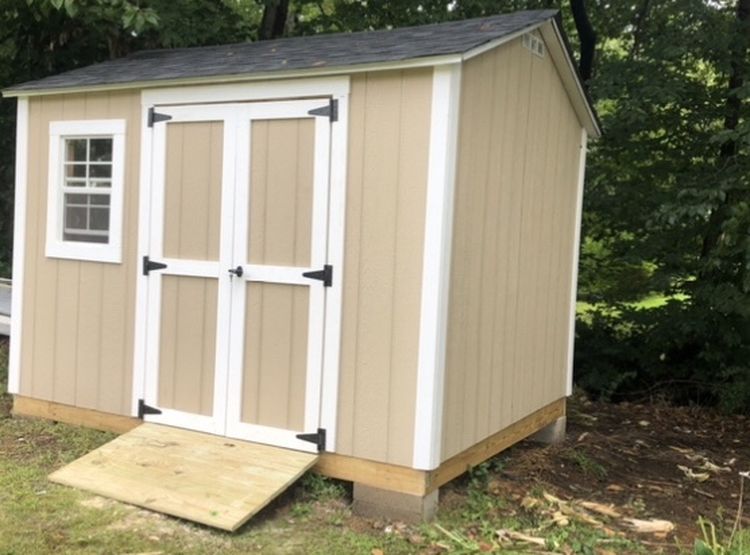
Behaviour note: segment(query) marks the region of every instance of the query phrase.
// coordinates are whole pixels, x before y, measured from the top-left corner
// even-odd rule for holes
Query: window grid
[[[63,206],[63,241],[98,243],[108,243],[112,184],[112,159],[113,141],[112,137],[82,137],[64,137],[62,148],[63,154],[62,182]],[[96,145],[96,149],[92,148],[92,143]]]

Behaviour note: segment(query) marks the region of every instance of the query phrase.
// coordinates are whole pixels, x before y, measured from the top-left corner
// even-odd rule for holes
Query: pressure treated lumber
[[[302,476],[318,459],[317,455],[153,424],[145,423],[51,474],[48,478],[54,482],[83,489],[103,496],[225,530],[234,531]]]

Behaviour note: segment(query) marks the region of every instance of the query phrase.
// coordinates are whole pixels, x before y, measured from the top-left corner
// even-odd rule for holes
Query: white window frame
[[[101,120],[53,121],[49,123],[49,157],[46,247],[45,253],[47,257],[100,262],[122,263],[122,241],[126,121],[122,119]],[[112,148],[112,166],[109,225],[109,240],[106,244],[63,240],[63,215],[64,205],[62,181],[63,177],[63,157],[64,139],[69,138],[96,138],[99,137],[111,137],[113,141]]]

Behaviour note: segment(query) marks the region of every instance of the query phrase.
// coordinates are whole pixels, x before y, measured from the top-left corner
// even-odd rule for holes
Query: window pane
[[[90,161],[112,161],[112,144],[113,142],[111,138],[99,138],[93,139],[90,140]]]
[[[89,166],[89,176],[92,178],[111,178],[112,168],[111,164],[93,164]]]
[[[65,183],[66,186],[71,187],[84,187],[86,184],[85,180],[73,179],[67,179]]]
[[[65,176],[67,177],[86,178],[86,164],[66,164],[65,169]]]
[[[90,210],[90,230],[107,231],[109,228],[109,207],[92,207]]]
[[[65,205],[68,206],[76,205],[77,206],[84,206],[88,205],[88,199],[89,195],[83,194],[75,194],[65,193]]]
[[[109,207],[110,203],[110,195],[93,194],[89,196],[91,205],[104,206]]]
[[[98,179],[94,180],[90,180],[89,185],[90,187],[101,188],[111,188],[111,181],[106,179]]]
[[[66,232],[72,230],[87,230],[87,207],[66,207],[65,212],[65,216],[64,229]]]
[[[87,139],[65,139],[65,161],[75,161],[86,162],[86,149]]]

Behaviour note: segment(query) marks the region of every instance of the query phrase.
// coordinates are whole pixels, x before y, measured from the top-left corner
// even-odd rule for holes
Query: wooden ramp
[[[317,455],[147,423],[121,436],[48,476],[54,482],[83,489],[110,498],[233,532],[293,483],[318,460]]]

